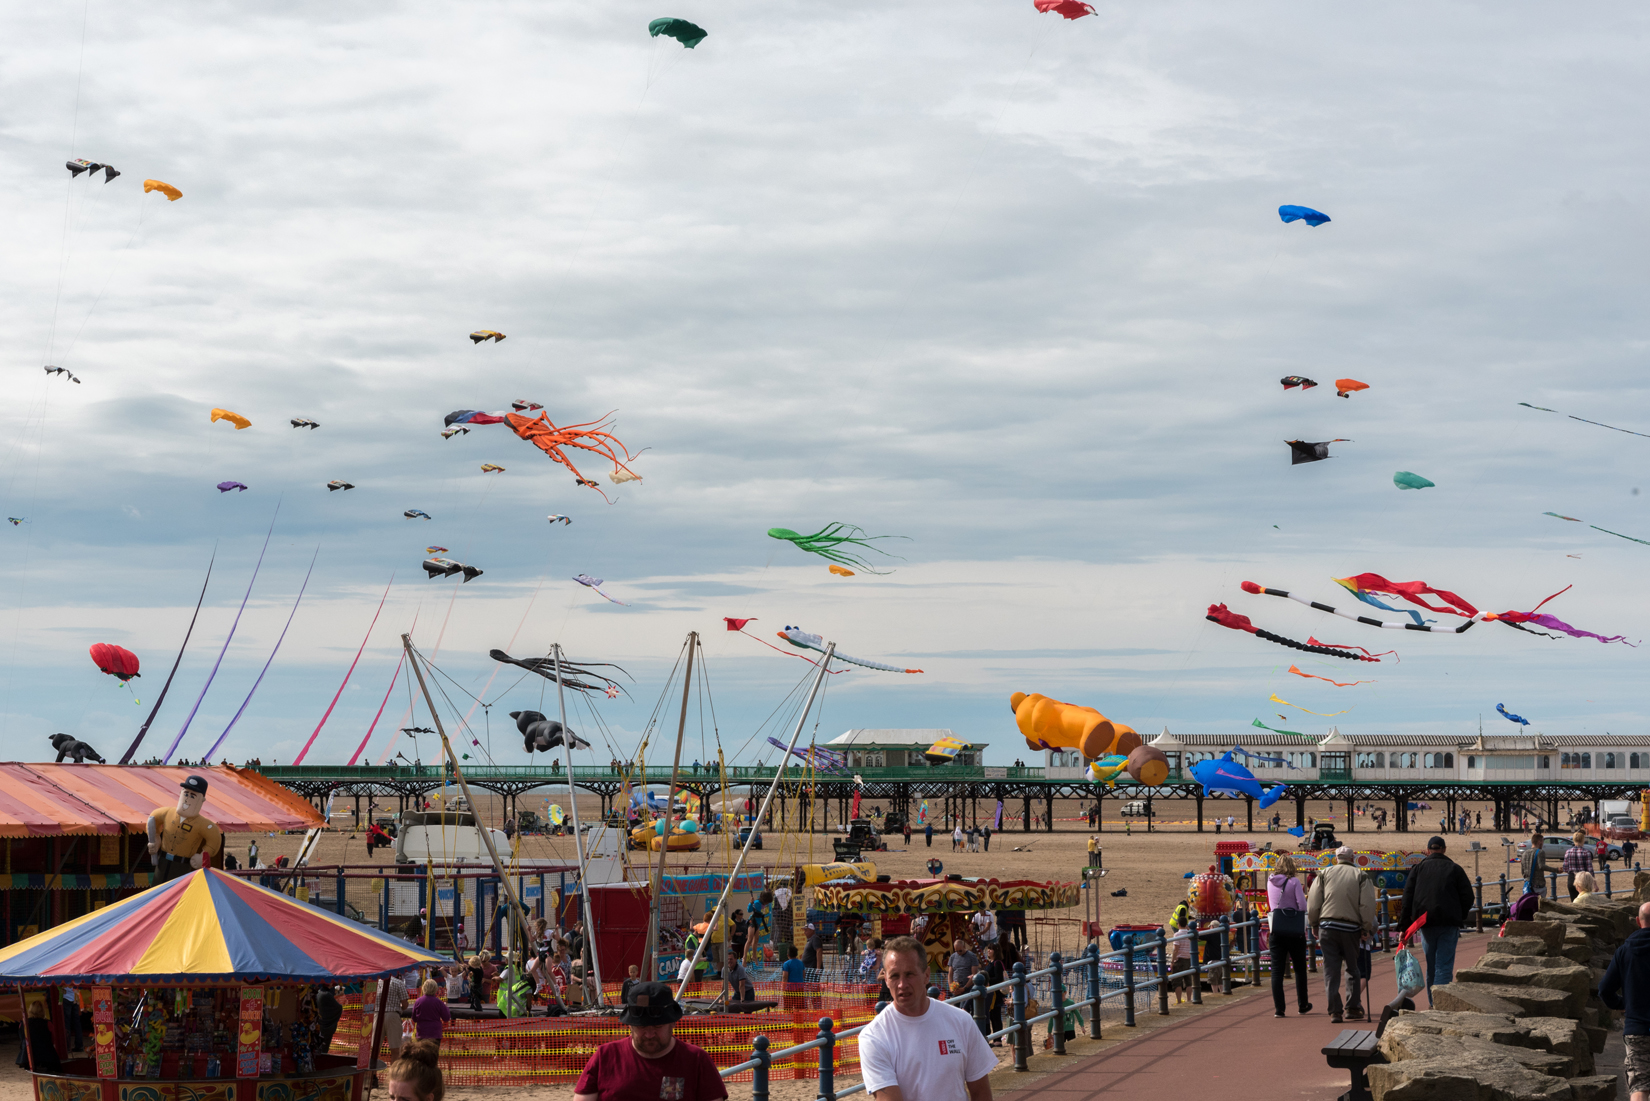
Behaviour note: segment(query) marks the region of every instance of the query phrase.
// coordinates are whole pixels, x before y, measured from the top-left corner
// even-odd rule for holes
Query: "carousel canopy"
[[[380,977],[422,965],[452,963],[411,943],[215,869],[203,868],[0,950],[0,983],[25,985],[144,984],[217,984],[266,980],[349,981]]]
[[[931,914],[980,910],[1043,910],[1076,906],[1081,900],[1079,884],[1072,882],[980,879],[976,880],[922,880],[881,883],[823,884],[815,889],[814,903],[819,909],[880,914]]]

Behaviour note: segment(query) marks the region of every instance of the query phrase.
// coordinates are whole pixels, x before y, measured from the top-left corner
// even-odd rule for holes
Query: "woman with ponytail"
[[[405,1045],[399,1058],[390,1065],[387,1073],[390,1101],[442,1101],[444,1090],[443,1076],[439,1066],[439,1048],[436,1042],[425,1040],[418,1040]]]

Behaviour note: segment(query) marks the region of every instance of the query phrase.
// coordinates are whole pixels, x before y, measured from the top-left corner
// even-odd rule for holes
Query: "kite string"
[[[130,763],[165,699],[187,647],[208,587],[217,549],[215,545],[200,595],[176,659],[153,708],[141,727],[137,735],[120,760],[120,764]]]
[[[310,737],[291,763],[294,765],[300,765],[330,716],[349,681],[371,636],[393,583],[394,572],[386,588],[364,639],[347,671],[344,679]]]

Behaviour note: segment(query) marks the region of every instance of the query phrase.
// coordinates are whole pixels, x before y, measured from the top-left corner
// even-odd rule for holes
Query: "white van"
[[[408,812],[401,815],[401,824],[395,840],[395,856],[397,863],[472,863],[491,864],[491,859],[481,838],[475,815],[467,811],[443,811],[439,812]],[[493,844],[501,859],[507,860],[512,850],[511,840],[502,830],[489,829]]]

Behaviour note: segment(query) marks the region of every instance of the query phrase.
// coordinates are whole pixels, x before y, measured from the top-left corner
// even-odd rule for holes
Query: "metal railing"
[[[971,991],[948,998],[950,1006],[967,1006],[986,1040],[1012,1039],[1015,1072],[1026,1072],[1032,1049],[1031,1032],[1036,1025],[1051,1021],[1054,1053],[1065,1055],[1067,1017],[1080,1019],[1086,1009],[1090,1038],[1102,1039],[1102,1011],[1111,1000],[1122,999],[1124,1027],[1136,1027],[1137,998],[1155,992],[1158,1015],[1169,1015],[1168,998],[1172,982],[1188,979],[1193,1002],[1200,1004],[1202,975],[1219,972],[1220,993],[1232,994],[1234,969],[1247,962],[1251,983],[1259,983],[1261,918],[1239,910],[1236,922],[1229,916],[1220,917],[1217,928],[1168,936],[1161,928],[1154,939],[1104,953],[1094,943],[1074,959],[1064,960],[1058,952],[1050,953],[1048,966],[1032,972],[1019,962],[1005,981],[990,985],[985,974],[975,974]],[[769,1068],[776,1061],[818,1051],[818,1101],[836,1101],[867,1089],[862,1082],[839,1091],[835,1088],[836,1044],[861,1034],[866,1024],[838,1032],[832,1019],[820,1018],[817,1038],[773,1052],[765,1035],[753,1037],[751,1058],[721,1071],[723,1079],[747,1071],[752,1072],[752,1101],[769,1101]],[[1194,947],[1183,970],[1173,970],[1168,951],[1179,937],[1198,945],[1219,945],[1208,963],[1201,960],[1203,953]],[[1052,1008],[1031,1014],[1031,990],[1046,983]],[[1012,1014],[1004,1028],[990,1029],[997,997],[1003,995]],[[1150,979],[1138,980],[1134,961],[1145,950],[1153,968]],[[1068,999],[1067,982],[1072,972],[1087,994],[1077,1001]],[[1121,966],[1122,982],[1113,986],[1103,964],[1110,960]],[[930,986],[928,996],[937,998],[940,990]],[[881,1003],[878,1011],[889,1011],[890,1003]]]

